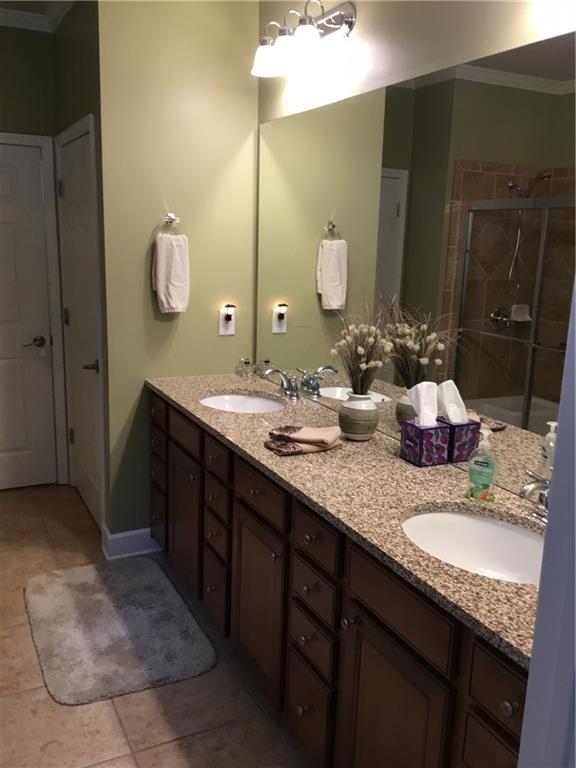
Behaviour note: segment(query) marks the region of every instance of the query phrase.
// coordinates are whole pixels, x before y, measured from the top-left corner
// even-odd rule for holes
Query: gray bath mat
[[[58,571],[32,578],[26,586],[25,595],[34,641],[47,688],[54,699],[61,704],[79,705],[197,676],[211,669],[217,661],[215,650],[168,579],[156,563],[143,557],[127,559]]]

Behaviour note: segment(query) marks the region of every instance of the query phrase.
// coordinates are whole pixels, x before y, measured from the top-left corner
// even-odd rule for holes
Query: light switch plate
[[[274,307],[272,313],[272,334],[283,334],[287,333],[287,311]],[[283,314],[283,318],[278,317]]]
[[[235,335],[236,317],[235,312],[233,313],[231,319],[227,322],[224,317],[228,314],[228,310],[225,308],[219,308],[219,335],[224,336]]]

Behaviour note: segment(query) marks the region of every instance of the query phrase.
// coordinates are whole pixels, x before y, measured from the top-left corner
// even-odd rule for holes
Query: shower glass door
[[[484,415],[539,432],[546,433],[546,421],[554,420],[557,414],[574,272],[573,252],[574,234],[574,200],[548,198],[479,201],[470,205],[461,291],[458,348],[456,358],[456,380],[468,405]]]

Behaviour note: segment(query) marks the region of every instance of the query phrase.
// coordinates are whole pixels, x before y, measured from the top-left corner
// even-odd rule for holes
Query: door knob
[[[36,335],[30,343],[24,344],[23,343],[22,347],[27,347],[34,346],[38,348],[43,348],[46,344],[46,338],[42,335]]]
[[[97,358],[94,362],[85,364],[81,367],[85,370],[93,370],[99,373],[99,361]]]

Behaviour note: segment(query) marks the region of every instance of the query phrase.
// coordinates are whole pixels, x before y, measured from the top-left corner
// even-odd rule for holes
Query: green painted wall
[[[342,326],[337,313],[323,311],[316,290],[316,262],[319,242],[323,235],[322,228],[330,218],[336,222],[349,247],[349,277],[346,316],[354,316],[373,304],[377,241],[385,94],[382,90],[263,125],[260,130],[258,298],[257,349],[259,357],[267,356],[281,368],[314,367],[330,362],[329,351]],[[271,331],[271,308],[280,300],[289,304],[287,335],[274,335]]]
[[[229,2],[108,2],[100,4],[100,71],[102,118],[102,148],[108,342],[110,501],[107,523],[112,533],[148,525],[148,425],[144,381],[146,377],[232,371],[239,357],[252,354],[255,259],[257,131],[257,83],[249,74],[258,27],[257,3]],[[150,285],[150,246],[155,228],[170,209],[182,217],[181,231],[189,237],[191,272],[191,297],[188,312],[177,316],[159,315]],[[238,305],[236,336],[218,337],[217,310],[226,300]]]
[[[382,164],[384,168],[405,169],[410,169],[412,158],[415,93],[414,89],[393,86],[386,89],[386,102],[384,132],[383,157]]]
[[[75,3],[65,16],[55,33],[55,71],[56,85],[54,109],[55,113],[55,132],[58,133],[89,113],[95,114],[98,123],[100,109],[99,86],[98,13],[98,3],[92,0],[83,0]]]
[[[55,70],[54,65],[55,51],[54,36],[47,33],[0,26],[0,131],[7,132],[52,135],[54,128]]]

